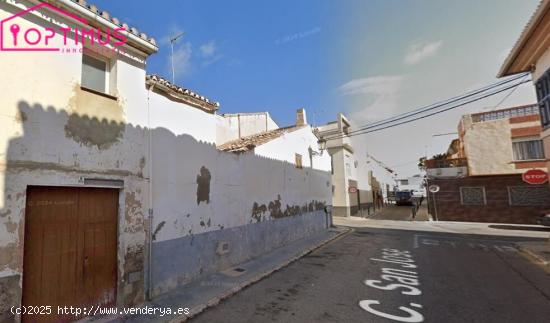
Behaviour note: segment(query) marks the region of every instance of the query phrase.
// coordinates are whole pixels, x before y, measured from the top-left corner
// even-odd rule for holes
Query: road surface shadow
[[[490,228],[498,229],[511,230],[533,231],[550,232],[550,227],[547,228],[543,227],[533,227],[514,225],[489,225]]]

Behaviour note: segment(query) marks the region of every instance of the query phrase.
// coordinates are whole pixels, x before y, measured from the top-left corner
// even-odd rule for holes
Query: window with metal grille
[[[536,83],[535,87],[536,87],[537,96],[538,100],[542,126],[546,129],[546,128],[550,127],[550,68],[539,79]]]
[[[509,204],[513,206],[542,206],[550,204],[550,190],[546,184],[541,186],[509,186],[508,189],[509,200]]]
[[[478,187],[460,187],[460,196],[462,205],[486,205],[486,200],[485,189],[482,185]]]
[[[513,142],[513,148],[514,160],[518,161],[529,160],[544,159],[544,152],[542,142],[543,141],[536,139],[532,140],[527,140],[517,141]]]

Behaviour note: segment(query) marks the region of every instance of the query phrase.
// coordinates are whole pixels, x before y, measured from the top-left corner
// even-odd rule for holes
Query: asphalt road
[[[546,322],[550,321],[550,274],[528,260],[514,248],[513,242],[527,240],[519,238],[366,228],[362,228],[348,234],[315,251],[237,294],[193,319],[192,323],[209,322],[484,322]]]
[[[371,216],[367,217],[370,219],[387,220],[411,221],[412,215],[412,206],[403,205],[399,206],[395,205],[391,205],[384,208],[380,211]],[[417,212],[415,219],[415,221],[427,221],[428,217],[426,203],[424,203]]]

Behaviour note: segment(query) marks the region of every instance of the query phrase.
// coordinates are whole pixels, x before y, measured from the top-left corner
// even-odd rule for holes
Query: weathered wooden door
[[[27,191],[27,203],[26,207],[23,282],[23,306],[52,306],[50,315],[24,315],[23,320],[28,322],[45,321],[54,322],[75,320],[75,315],[59,315],[58,307],[71,306],[81,308],[95,306],[114,306],[116,299],[117,265],[117,232],[118,190],[103,188],[36,187],[29,187]]]

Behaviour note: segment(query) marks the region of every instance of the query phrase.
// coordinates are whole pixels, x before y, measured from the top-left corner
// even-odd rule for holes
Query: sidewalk
[[[139,315],[127,316],[89,317],[80,321],[85,322],[183,322],[196,315],[208,308],[216,305],[222,300],[231,296],[246,287],[260,280],[295,261],[317,248],[348,232],[348,228],[332,228],[327,231],[293,242],[285,246],[276,249],[270,253],[259,257],[235,267],[208,276],[183,286],[172,292],[158,296],[153,301],[142,304],[138,307],[161,308],[170,308],[174,311],[179,308],[189,308],[189,314],[180,316],[174,315],[161,316],[157,315]]]
[[[517,224],[511,225],[507,225],[500,223],[457,222],[445,221],[404,221],[367,219],[359,217],[334,217],[333,220],[334,225],[347,227],[360,228],[364,227],[394,230],[402,230],[451,233],[462,234],[469,234],[488,235],[518,237],[533,238],[543,238],[548,239],[550,236],[550,227],[535,225],[523,225]]]

